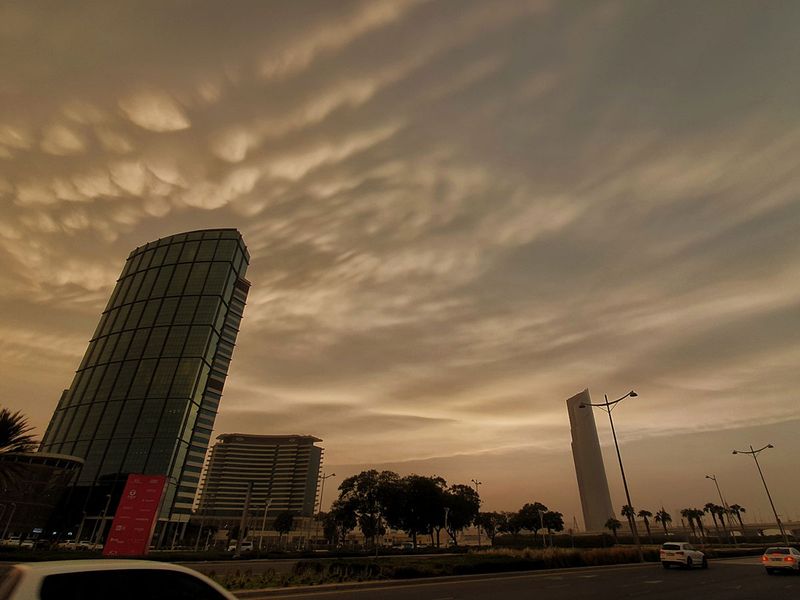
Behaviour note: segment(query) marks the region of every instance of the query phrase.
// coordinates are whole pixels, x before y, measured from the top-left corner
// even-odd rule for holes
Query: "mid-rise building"
[[[593,412],[590,406],[591,400],[588,388],[567,400],[567,405],[571,428],[572,442],[572,450],[586,531],[603,531],[606,523],[614,514]]]
[[[311,517],[314,513],[317,497],[317,489],[324,450],[315,444],[323,440],[307,435],[255,435],[231,433],[218,436],[217,442],[211,450],[197,509],[203,518],[221,522],[238,523],[244,508],[248,487],[251,482],[250,512],[255,515],[272,517],[288,510],[299,517]]]
[[[161,521],[186,522],[190,516],[250,285],[245,276],[250,256],[239,232],[234,229],[214,229],[175,234],[136,248],[130,254],[69,388],[63,393],[44,436],[40,451],[78,456],[85,461],[70,498],[71,519],[91,518],[110,520],[129,473],[166,475],[168,482],[159,517]]]

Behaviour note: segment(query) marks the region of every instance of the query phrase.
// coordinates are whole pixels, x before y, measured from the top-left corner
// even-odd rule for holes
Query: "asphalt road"
[[[758,559],[746,558],[712,561],[708,570],[663,569],[660,565],[633,565],[563,570],[555,572],[513,574],[393,583],[378,586],[364,585],[341,590],[325,589],[292,592],[286,590],[257,595],[252,592],[243,595],[249,600],[260,598],[275,600],[493,600],[619,600],[625,598],[684,600],[696,599],[707,600],[779,600],[800,598],[800,576],[788,574],[767,576]]]

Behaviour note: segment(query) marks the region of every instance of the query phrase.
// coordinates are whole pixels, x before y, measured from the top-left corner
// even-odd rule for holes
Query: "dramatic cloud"
[[[41,434],[79,359],[130,249],[176,231],[225,226],[240,228],[253,258],[248,275],[253,284],[216,431],[313,434],[325,439],[326,461],[341,475],[378,464],[464,481],[480,476],[489,508],[511,509],[538,498],[569,514],[578,513],[564,400],[588,385],[597,398],[635,388],[641,396],[620,406],[619,431],[641,503],[651,508],[713,501],[703,469],[728,477],[739,504],[766,511],[756,486],[745,486],[749,465],[730,460],[732,447],[771,441],[778,446],[769,459],[781,511],[797,512],[790,499],[800,494],[788,457],[798,452],[796,391],[800,386],[800,200],[800,126],[797,69],[799,4],[609,2],[593,5],[542,1],[346,1],[314,2],[163,3],[145,6],[132,2],[15,3],[0,7],[0,354],[4,403],[29,413]],[[612,459],[608,463],[617,505],[621,503]],[[671,464],[702,463],[698,472]]]

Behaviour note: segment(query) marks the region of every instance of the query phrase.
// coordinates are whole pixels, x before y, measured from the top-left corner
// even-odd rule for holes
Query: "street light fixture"
[[[748,451],[733,450],[731,454],[748,454],[752,457],[756,465],[770,503],[775,519],[784,541],[785,545],[789,545],[788,538],[782,523],[778,515],[765,479],[756,456],[764,450],[774,448],[773,444],[769,444],[759,449],[754,449],[752,445],[749,446],[750,450]]]
[[[598,407],[607,412],[611,428],[619,465],[623,482],[627,504],[633,511],[633,505],[630,496],[622,460],[611,413],[618,403],[629,397],[636,397],[639,395],[633,390],[616,400],[609,402],[607,395],[604,395],[605,403],[581,403],[578,408],[594,407]],[[642,549],[634,516],[630,519],[631,529],[637,550],[639,562],[644,562]]]
[[[471,479],[471,481],[475,486],[476,495],[478,495],[478,499],[480,503],[480,500],[478,486],[483,484],[482,482],[475,479]],[[477,524],[478,544],[478,549],[482,548],[481,547],[481,528],[480,523]],[[480,509],[479,512],[480,515]]]

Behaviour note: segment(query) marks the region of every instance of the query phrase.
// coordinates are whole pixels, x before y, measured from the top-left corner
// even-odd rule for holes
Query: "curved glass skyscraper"
[[[244,277],[250,259],[240,233],[234,229],[214,229],[177,234],[138,247],[130,254],[69,389],[63,393],[43,439],[41,451],[79,456],[86,460],[69,505],[80,509],[85,515],[110,517],[128,474],[135,473],[167,475],[168,486],[160,517],[173,521],[185,521],[190,514],[250,285]]]

